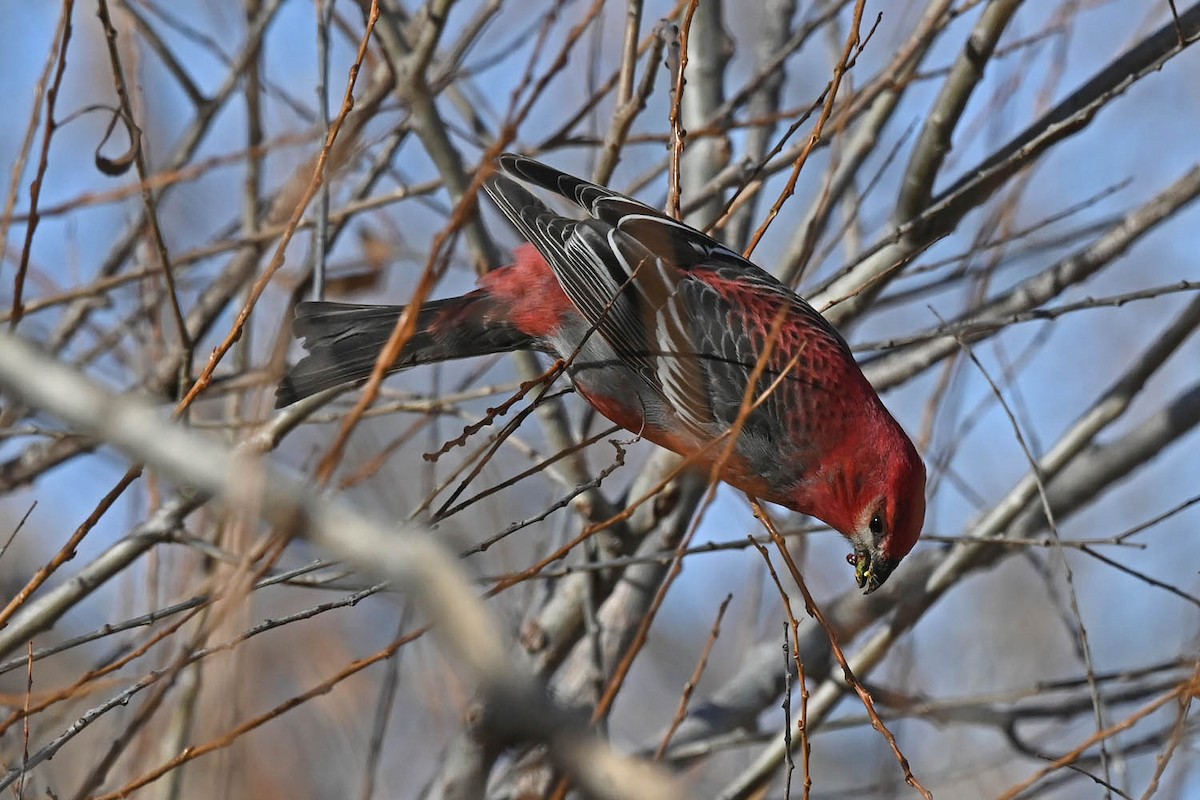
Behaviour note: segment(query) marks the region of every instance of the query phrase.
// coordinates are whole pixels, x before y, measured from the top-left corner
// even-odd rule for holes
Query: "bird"
[[[868,594],[879,588],[918,541],[925,517],[925,467],[913,443],[864,376],[843,336],[814,308],[765,270],[706,234],[635,199],[524,156],[505,153],[483,188],[526,241],[513,250],[513,263],[484,273],[475,291],[421,305],[415,331],[389,370],[516,350],[538,351],[563,359],[577,393],[604,417],[660,446],[692,459],[698,469],[720,467],[719,478],[750,495],[823,521],[849,539],[857,586]],[[307,352],[280,381],[276,394],[277,408],[326,389],[367,380],[404,307],[315,301],[297,304],[292,330]],[[570,216],[553,211],[526,186],[571,202],[583,211]],[[752,404],[738,421],[747,397]],[[730,448],[720,442],[737,434]]]

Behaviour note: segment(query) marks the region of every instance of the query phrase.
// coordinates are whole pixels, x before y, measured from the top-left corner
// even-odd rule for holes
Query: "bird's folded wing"
[[[634,237],[601,219],[576,221],[555,214],[524,188],[503,176],[488,182],[487,189],[499,208],[546,259],[568,298],[605,341],[661,396],[665,404],[698,434],[709,430],[713,417],[702,367],[697,361],[691,314],[678,293],[679,283],[688,276],[673,265],[652,253]]]

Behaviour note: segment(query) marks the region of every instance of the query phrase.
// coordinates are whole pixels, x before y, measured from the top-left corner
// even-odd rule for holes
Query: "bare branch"
[[[475,596],[468,580],[444,549],[426,532],[412,525],[390,530],[356,513],[341,502],[315,497],[300,483],[286,478],[259,460],[236,456],[220,445],[162,421],[152,408],[109,394],[10,335],[0,334],[0,385],[33,406],[49,412],[147,462],[179,482],[209,494],[232,507],[253,510],[278,527],[293,528],[336,555],[412,594],[432,621],[438,637],[481,685],[503,739],[535,737],[547,742],[558,762],[597,797],[679,797],[666,779],[648,767],[621,758],[598,741],[580,735],[510,659],[495,622]]]

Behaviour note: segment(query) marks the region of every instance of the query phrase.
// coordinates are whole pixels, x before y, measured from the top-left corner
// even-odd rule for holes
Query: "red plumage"
[[[767,273],[703,234],[627,197],[518,156],[500,158],[500,171],[572,200],[590,214],[581,221],[555,214],[517,183],[501,174],[487,184],[488,193],[531,243],[515,250],[515,264],[487,273],[474,293],[423,305],[415,334],[392,368],[518,349],[539,350],[572,359],[568,370],[582,397],[612,421],[666,448],[694,457],[697,467],[708,469],[726,448],[704,446],[730,429],[740,410],[748,382],[776,324],[779,328],[751,397],[762,401],[748,414],[721,478],[758,497],[821,519],[853,541],[857,583],[869,591],[878,587],[916,542],[923,524],[925,471],[914,447],[865,379],[843,339],[821,315]],[[310,353],[290,371],[277,392],[279,406],[329,387],[367,378],[403,307],[308,303],[299,307],[294,330]]]

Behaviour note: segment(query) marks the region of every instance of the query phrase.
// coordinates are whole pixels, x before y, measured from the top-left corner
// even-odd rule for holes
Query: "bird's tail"
[[[276,391],[276,408],[282,407],[329,388],[366,379],[371,375],[376,361],[405,306],[360,305],[326,302],[306,302],[298,305],[292,333],[302,340],[307,354],[287,372]],[[532,338],[506,321],[495,300],[482,289],[463,296],[426,303],[420,309],[415,332],[390,370],[395,371],[416,365],[535,347]]]

